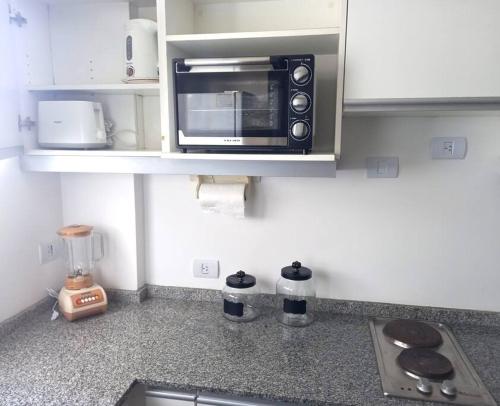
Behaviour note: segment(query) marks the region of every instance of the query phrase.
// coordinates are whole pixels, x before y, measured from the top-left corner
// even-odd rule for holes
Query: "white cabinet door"
[[[14,30],[21,29],[15,25],[10,23],[10,6],[7,0],[0,0],[0,49],[2,53],[2,73],[0,76],[0,148],[7,148],[21,145],[21,139],[17,125],[19,109],[18,76],[15,62],[16,60],[14,34]]]
[[[500,97],[500,0],[349,0],[347,31],[345,87],[345,99],[382,99]]]

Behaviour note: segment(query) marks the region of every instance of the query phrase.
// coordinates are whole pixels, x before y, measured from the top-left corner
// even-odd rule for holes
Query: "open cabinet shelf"
[[[305,155],[297,154],[246,154],[226,153],[222,154],[204,153],[190,153],[172,152],[161,155],[165,158],[181,160],[195,160],[218,161],[263,161],[286,162],[328,162],[332,163],[336,161],[334,154],[327,154],[313,153]]]
[[[161,113],[163,141],[162,150],[164,159],[186,162],[204,161],[215,166],[231,163],[255,162],[293,165],[298,163],[335,165],[340,153],[345,41],[346,0],[315,0],[307,3],[302,0],[219,0],[215,1],[199,0],[167,0],[159,5],[158,14],[165,15],[166,25],[159,27],[160,69],[167,72],[167,85],[161,85]],[[177,129],[174,108],[176,97],[170,85],[174,79],[172,60],[176,58],[227,58],[301,54],[314,54],[316,83],[315,98],[314,138],[312,152],[306,155],[263,153],[224,153],[180,152],[176,146],[176,135]]]
[[[121,134],[127,142],[135,135],[137,150],[128,149],[130,142],[115,144],[115,149],[83,150],[41,149],[37,139],[37,127],[23,131],[24,144],[23,167],[29,171],[192,174],[234,174],[254,176],[335,176],[336,162],[339,157],[345,40],[345,24],[346,0],[311,0],[313,4],[299,0],[98,0],[41,0],[36,2],[20,2],[25,8],[19,11],[30,21],[19,33],[18,43],[23,44],[17,57],[22,94],[27,98],[21,116],[38,122],[37,105],[39,101],[88,101],[102,103],[105,119],[113,123],[112,132]],[[180,153],[175,145],[176,124],[174,118],[172,58],[292,55],[313,53],[316,58],[316,97],[315,139],[312,153],[307,155],[251,153]],[[160,83],[121,83],[125,76],[125,27],[128,19],[147,18],[157,21]]]
[[[166,35],[166,43],[174,46],[179,50],[189,55],[201,57],[214,57],[212,56],[229,57],[235,55],[262,56],[281,54],[305,54],[309,53],[319,55],[338,53],[338,46],[339,28],[320,28],[314,29],[250,32],[195,34]]]
[[[161,156],[161,150],[119,150],[107,149],[85,150],[73,150],[51,149],[32,149],[25,152],[26,155],[35,156],[75,156],[88,157],[92,156],[94,157],[98,156],[111,157],[157,157]]]
[[[160,86],[159,83],[149,83],[139,84],[135,83],[131,84],[121,83],[123,84],[88,84],[66,85],[31,85],[27,86],[27,91],[35,93],[73,92],[76,93],[81,92],[85,92],[97,94],[135,95],[150,96],[159,95]]]
[[[237,160],[220,160],[214,161],[201,158],[177,159],[162,158],[158,156],[90,156],[46,155],[25,155],[21,156],[21,164],[24,170],[38,172],[67,172],[90,173],[126,173],[149,174],[188,175],[232,175],[255,176],[296,177],[336,177],[336,162],[328,161],[297,161]]]
[[[160,83],[148,82],[123,83],[127,73],[126,42],[128,20],[138,18],[157,20],[156,0],[123,0],[77,1],[39,0],[16,2],[17,11],[28,20],[22,30],[16,30],[18,50],[17,60],[21,93],[24,99],[21,104],[21,119],[30,118],[36,125],[22,131],[24,152],[27,156],[106,157],[158,157],[161,153],[160,102]],[[113,138],[114,147],[95,150],[75,150],[42,148],[38,140],[39,123],[38,110],[39,102],[53,102],[77,101],[98,103],[102,106],[103,118],[108,131],[107,136]],[[64,137],[59,138],[56,143],[64,144]]]

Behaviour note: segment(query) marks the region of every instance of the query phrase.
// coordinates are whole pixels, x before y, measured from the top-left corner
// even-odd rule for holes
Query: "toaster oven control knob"
[[[303,85],[307,83],[310,79],[311,75],[310,71],[306,66],[302,65],[300,65],[294,69],[292,76],[295,83],[299,85]]]
[[[302,93],[300,93],[292,97],[292,99],[291,104],[294,111],[300,113],[305,112],[309,107],[309,100],[308,96]]]
[[[444,380],[441,385],[441,392],[445,395],[451,397],[453,397],[457,395],[457,389],[453,382],[450,380]]]
[[[417,385],[416,386],[418,391],[424,394],[429,395],[432,393],[433,387],[432,389],[432,385],[429,380],[430,379],[425,378],[421,378],[417,381]]]
[[[309,134],[310,130],[309,126],[306,122],[302,121],[297,121],[292,125],[291,130],[292,135],[294,139],[300,140],[305,139]]]

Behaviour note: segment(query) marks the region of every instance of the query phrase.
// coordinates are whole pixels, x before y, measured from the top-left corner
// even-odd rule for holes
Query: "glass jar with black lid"
[[[222,291],[223,305],[223,313],[224,317],[232,321],[241,322],[251,321],[259,315],[258,302],[258,290],[255,277],[242,271],[239,271],[235,274],[231,275],[226,278],[226,284]]]
[[[278,281],[276,287],[277,316],[278,320],[284,324],[292,326],[305,326],[309,324],[313,321],[313,313],[315,306],[315,301],[316,293],[312,277],[312,272],[309,268],[303,267],[300,262],[296,261],[291,264],[293,265],[282,268],[281,273],[281,277]]]

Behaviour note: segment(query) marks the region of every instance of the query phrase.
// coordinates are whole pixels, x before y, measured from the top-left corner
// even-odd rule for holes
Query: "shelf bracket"
[[[20,115],[18,115],[18,131],[21,132],[23,128],[25,128],[29,131],[31,131],[32,128],[36,126],[36,122],[32,120],[31,119],[29,116],[23,119],[22,119]]]

